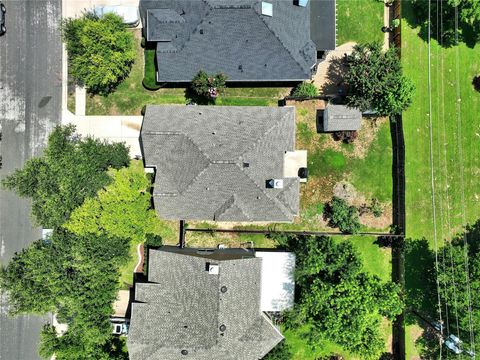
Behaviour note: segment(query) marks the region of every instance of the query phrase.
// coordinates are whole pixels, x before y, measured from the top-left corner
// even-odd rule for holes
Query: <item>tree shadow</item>
[[[457,45],[457,40],[455,34],[455,8],[444,1],[430,0],[430,37],[435,40],[443,47],[447,48]],[[424,41],[428,41],[428,1],[411,1],[402,1],[402,18],[405,19],[412,28],[419,28],[419,37]],[[479,39],[478,29],[459,20],[458,29],[458,41],[463,42],[470,48],[474,48]]]
[[[328,95],[337,95],[342,92],[344,86],[343,81],[344,75],[347,69],[344,63],[343,58],[333,58],[330,62],[329,66],[327,70],[326,79],[321,88],[321,93]]]
[[[424,316],[432,319],[436,319],[436,295],[435,270],[435,256],[432,250],[430,249],[428,240],[424,238],[415,240],[409,239],[405,239],[405,297],[407,309],[414,310]],[[405,321],[408,325],[418,323],[418,318],[411,314],[407,314]]]
[[[188,85],[185,89],[185,97],[187,101],[187,105],[215,105],[215,100],[211,98],[204,96],[199,95],[189,86]]]

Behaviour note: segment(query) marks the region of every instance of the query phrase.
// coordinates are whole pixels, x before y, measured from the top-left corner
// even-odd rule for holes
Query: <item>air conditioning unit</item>
[[[208,266],[208,273],[212,275],[218,275],[219,273],[219,266],[220,265],[216,264],[209,263]]]

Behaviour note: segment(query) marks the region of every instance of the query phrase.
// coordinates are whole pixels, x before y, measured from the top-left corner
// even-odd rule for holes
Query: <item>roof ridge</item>
[[[295,57],[292,53],[286,46],[283,41],[279,38],[276,32],[270,27],[262,16],[252,7],[257,15],[265,25],[269,31],[273,34],[275,38],[277,38],[280,43],[282,46],[288,53],[294,61],[294,62],[298,64],[302,71],[303,73],[304,71],[304,69],[302,65]],[[310,74],[305,74],[308,75],[312,75]]]
[[[239,155],[238,160],[242,159],[244,155],[254,149],[260,142],[262,140],[266,137],[266,135],[272,131],[276,126],[280,125],[280,121],[278,120],[276,120],[274,124],[270,127],[265,130],[261,136],[251,143],[251,147],[250,145],[243,153]],[[285,114],[280,117],[282,119],[284,119]]]

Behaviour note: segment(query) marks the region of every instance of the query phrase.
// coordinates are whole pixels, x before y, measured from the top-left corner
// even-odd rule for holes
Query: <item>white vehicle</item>
[[[453,353],[457,354],[457,355],[462,353],[462,350],[449,338],[446,339],[444,343],[446,347],[452,351]]]
[[[115,5],[113,6],[99,6],[94,8],[93,12],[98,16],[102,16],[106,14],[111,13],[115,14],[119,16],[123,19],[123,23],[131,27],[136,27],[139,23],[140,19],[138,7],[134,6]]]

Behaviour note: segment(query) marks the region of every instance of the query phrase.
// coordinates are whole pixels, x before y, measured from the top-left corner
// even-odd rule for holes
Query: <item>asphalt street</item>
[[[28,158],[40,154],[45,145],[48,134],[55,124],[60,123],[61,109],[61,44],[58,26],[61,19],[61,0],[3,0],[7,10],[6,17],[7,34],[0,37],[0,122],[2,133],[0,148],[3,165],[0,171],[1,179],[23,165]],[[13,255],[33,241],[41,237],[41,230],[33,225],[30,216],[30,205],[28,201],[19,198],[13,193],[0,190],[0,264],[6,264]],[[29,360],[38,359],[37,350],[39,330],[46,319],[33,316],[27,316],[12,318],[6,315],[8,305],[4,296],[0,296],[0,360]]]

